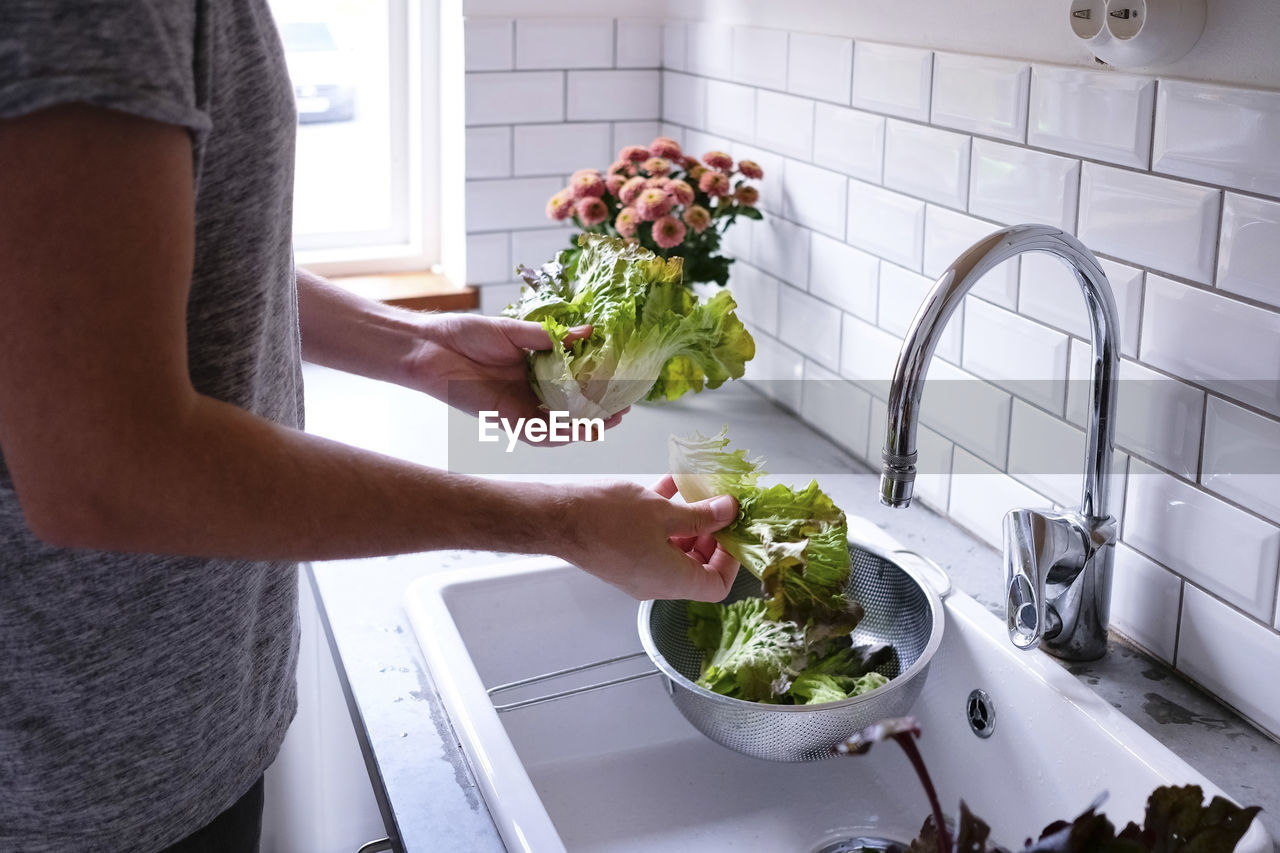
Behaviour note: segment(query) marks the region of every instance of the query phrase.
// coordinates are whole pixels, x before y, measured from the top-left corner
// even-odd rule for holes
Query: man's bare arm
[[[68,106],[0,122],[0,168],[6,175],[0,201],[0,443],[30,528],[51,544],[125,551],[247,558],[327,559],[456,547],[557,554],[639,596],[722,597],[733,571],[721,561],[708,569],[666,540],[706,532],[726,523],[724,506],[684,507],[632,484],[561,487],[493,482],[428,469],[284,428],[196,392],[188,376],[185,327],[194,238],[191,145],[185,130],[90,107]]]

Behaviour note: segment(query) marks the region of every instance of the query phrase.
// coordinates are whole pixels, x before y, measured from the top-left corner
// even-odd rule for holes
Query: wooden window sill
[[[473,310],[479,306],[478,292],[474,287],[455,284],[445,276],[429,272],[407,272],[371,275],[339,276],[331,278],[334,283],[362,296],[404,308],[426,311],[454,311]]]

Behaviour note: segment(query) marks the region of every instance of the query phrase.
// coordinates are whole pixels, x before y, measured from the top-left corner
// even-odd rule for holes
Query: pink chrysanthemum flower
[[[570,184],[575,200],[590,197],[601,197],[605,190],[605,184],[603,179],[596,170],[580,170],[571,179]]]
[[[699,159],[688,155],[682,156],[682,164],[686,171],[692,169],[693,167],[701,165]]]
[[[663,189],[657,188],[649,188],[642,191],[636,200],[635,206],[642,219],[648,221],[656,220],[670,212],[675,200]]]
[[[577,216],[584,226],[592,226],[604,222],[608,216],[608,207],[600,197],[588,196],[578,200],[576,207]]]
[[[629,179],[623,174],[614,173],[605,178],[605,184],[607,192],[611,195],[618,196],[622,187]]]
[[[611,164],[607,171],[607,175],[616,174],[624,174],[626,170],[631,164],[627,161],[619,159]]]
[[[641,221],[638,211],[633,207],[628,206],[621,209],[615,219],[615,228],[620,236],[626,238],[634,236]]]
[[[625,206],[633,203],[639,195],[646,187],[646,180],[641,177],[637,176],[627,179],[620,188],[617,194],[618,198]]]
[[[571,188],[565,188],[551,197],[546,206],[546,214],[548,218],[559,221],[567,219],[574,207],[574,197]]]
[[[672,180],[667,184],[666,188],[680,205],[688,205],[692,203],[695,197],[694,189],[687,183],[681,180]]]
[[[659,177],[667,175],[671,170],[672,166],[669,160],[659,157],[651,157],[641,165],[641,169],[652,176]]]
[[[623,148],[619,155],[619,159],[630,163],[641,162],[648,159],[650,156],[649,150],[642,146],[631,145]]]
[[[745,159],[738,162],[738,171],[745,177],[749,179],[761,179],[764,173],[761,167],[754,161]]]
[[[661,248],[673,248],[681,244],[686,234],[686,226],[674,216],[666,215],[655,221],[652,230],[654,242]]]
[[[708,170],[702,164],[694,162],[695,164],[687,168],[687,181],[698,182],[703,174]]]
[[[726,153],[719,151],[712,151],[705,154],[703,159],[707,166],[711,168],[728,172],[732,170],[733,162],[732,158]]]
[[[645,180],[645,188],[657,188],[666,189],[671,182],[671,179],[665,176],[660,176],[658,177],[651,177]]]
[[[668,137],[658,137],[651,142],[648,150],[651,155],[657,157],[661,157],[674,160],[683,158],[683,153],[681,147],[678,142]]]
[[[700,234],[710,225],[711,219],[709,211],[704,207],[700,205],[691,205],[684,213],[682,218],[684,222],[696,232]]]
[[[743,185],[734,190],[734,198],[740,203],[746,206],[755,206],[759,199],[759,191],[755,188],[747,185]]]
[[[699,188],[707,195],[713,197],[721,197],[729,194],[731,190],[729,177],[722,172],[708,170],[702,174],[699,180]]]

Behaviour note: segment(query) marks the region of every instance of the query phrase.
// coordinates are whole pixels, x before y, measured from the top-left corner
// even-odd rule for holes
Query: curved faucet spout
[[[1020,225],[999,230],[974,244],[941,274],[914,317],[900,351],[889,392],[887,428],[883,450],[880,495],[882,503],[896,508],[910,505],[916,473],[916,434],[927,369],[947,322],[976,283],[996,265],[1026,252],[1046,252],[1059,258],[1071,268],[1083,294],[1090,320],[1093,341],[1090,402],[1084,480],[1080,506],[1075,514],[1087,527],[1108,530],[1109,478],[1113,453],[1119,351],[1117,311],[1109,283],[1095,256],[1070,234],[1046,225]],[[1106,600],[1093,602],[1090,609],[1101,613],[1101,625],[1086,625],[1085,631],[1101,635],[1084,641],[1064,629],[1054,641],[1065,645],[1055,649],[1046,636],[1046,648],[1075,658],[1097,657],[1105,647]],[[1092,594],[1109,597],[1111,547],[1109,541],[1098,550],[1097,575],[1087,578]],[[1048,612],[1037,621],[1070,625],[1075,614]],[[1038,589],[1037,600],[1042,599],[1044,589]],[[1079,590],[1066,600],[1077,600]]]

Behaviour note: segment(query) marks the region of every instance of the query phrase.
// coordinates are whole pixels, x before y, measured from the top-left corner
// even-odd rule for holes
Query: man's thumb
[[[690,504],[685,509],[682,528],[675,533],[690,536],[695,536],[714,532],[731,524],[737,516],[738,508],[736,499],[729,495],[721,495],[716,497]]]

